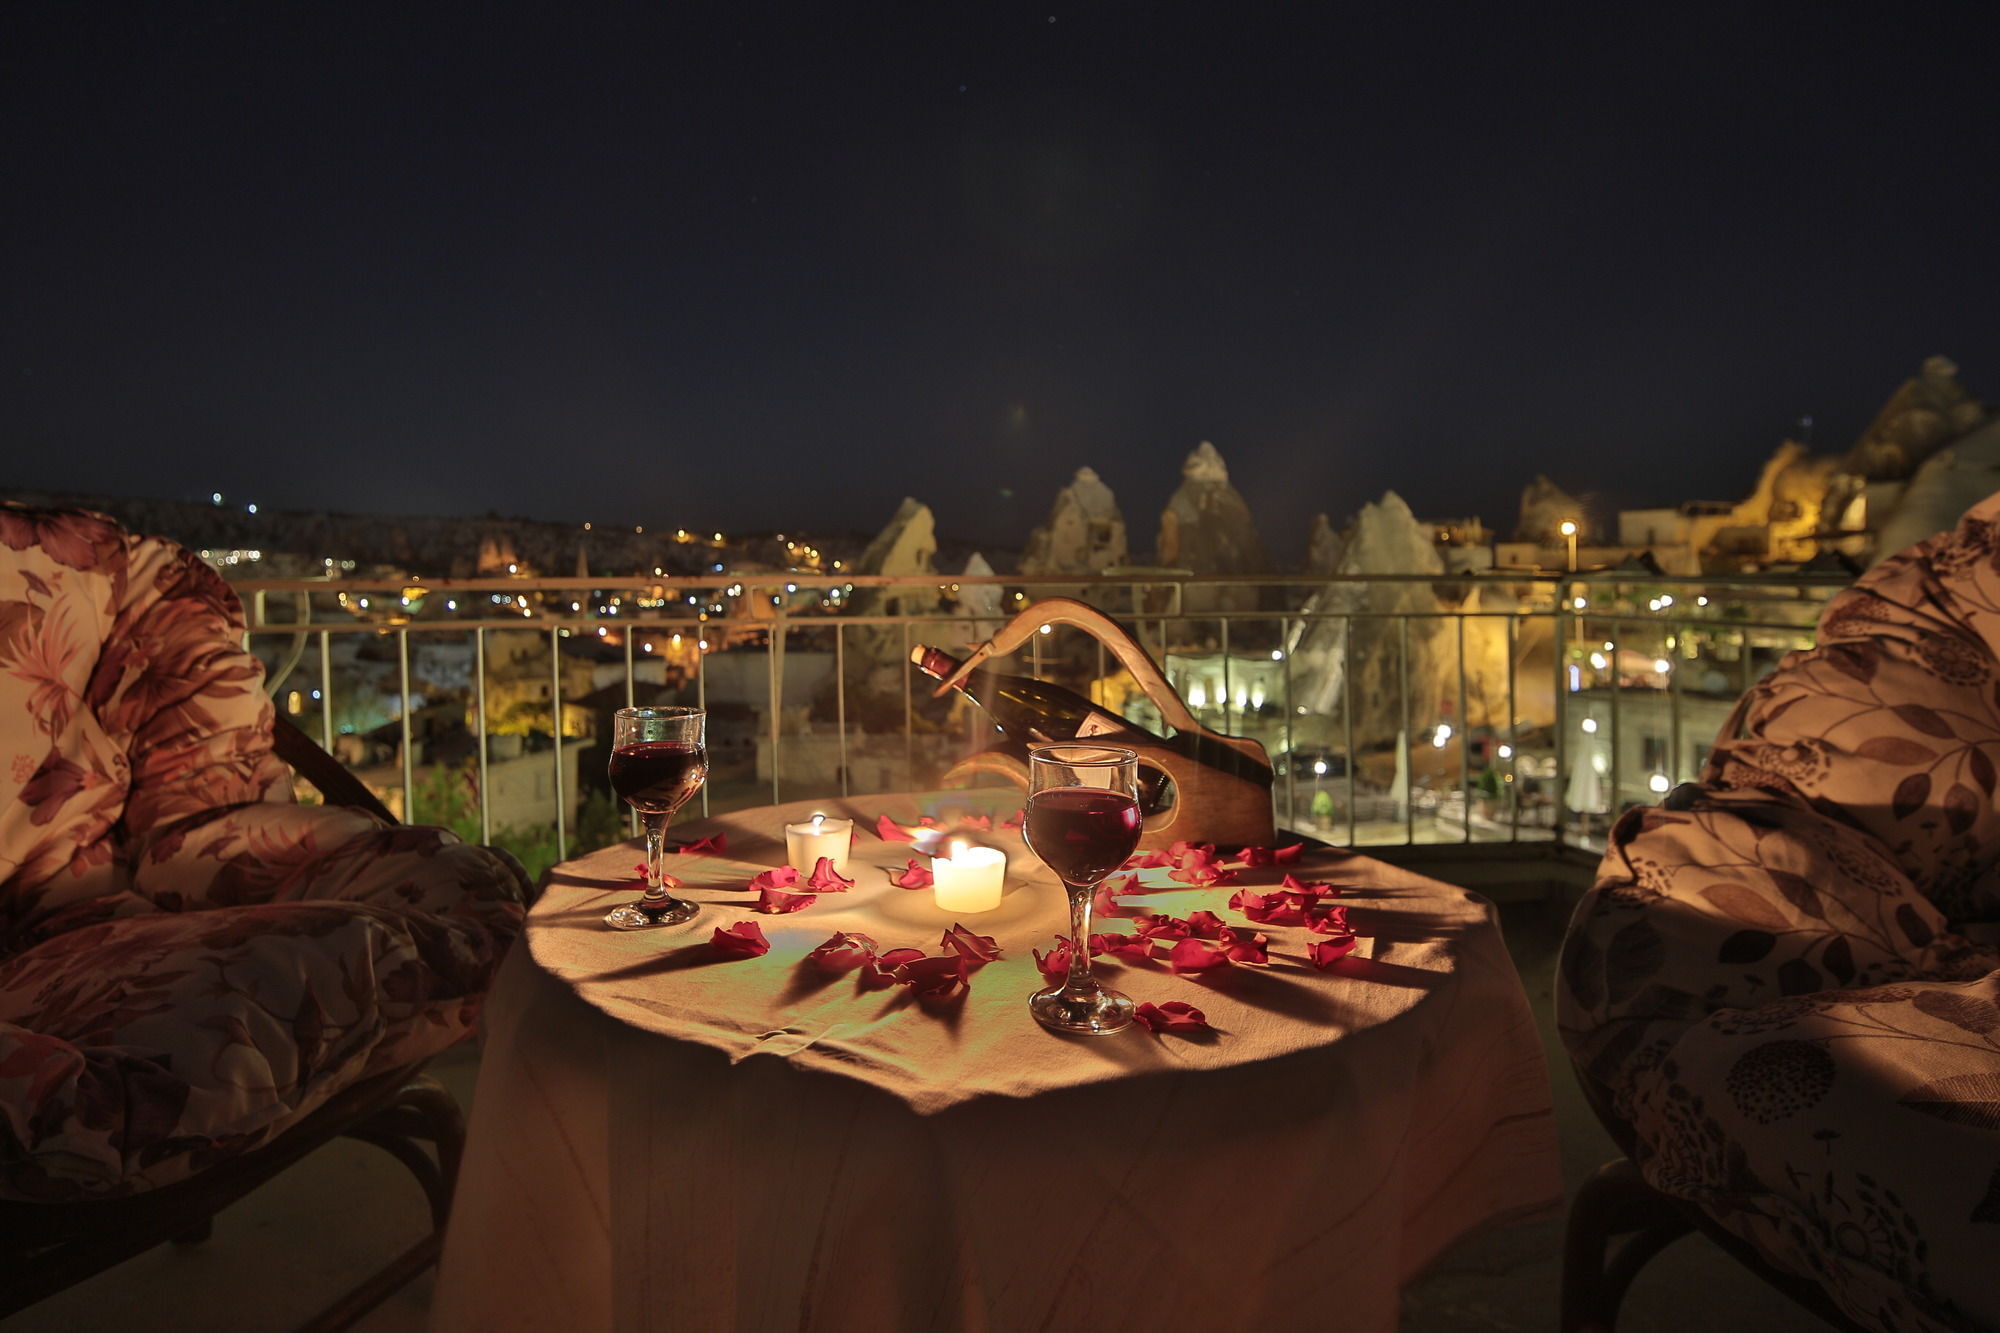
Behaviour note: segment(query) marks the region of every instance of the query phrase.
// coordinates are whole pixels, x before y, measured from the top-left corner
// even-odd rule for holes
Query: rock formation
[[[1338,568],[1344,545],[1341,535],[1333,530],[1327,514],[1322,512],[1315,515],[1309,532],[1304,570],[1308,574],[1326,575],[1334,573]]]
[[[1947,357],[1937,354],[1925,360],[1918,376],[1903,383],[1843,460],[1840,470],[1870,481],[1907,478],[1941,447],[1976,427],[1986,416],[1986,408],[1957,381],[1958,366]]]
[[[1585,527],[1582,538],[1589,539],[1581,502],[1544,476],[1538,474],[1532,483],[1523,489],[1517,526],[1513,539],[1522,542],[1533,542],[1543,546],[1558,546],[1566,542],[1559,528],[1564,520],[1574,521]]]
[[[1057,493],[1047,522],[1031,532],[1019,564],[1019,572],[1025,576],[1097,574],[1109,567],[1126,563],[1128,556],[1126,525],[1113,494],[1091,467],[1079,468],[1070,484]]]
[[[1933,453],[1918,470],[1887,517],[1879,525],[1876,548],[1877,560],[1885,558],[1916,542],[1955,527],[1967,509],[2000,489],[2000,416]]]
[[[1199,575],[1268,574],[1271,566],[1243,497],[1229,482],[1226,465],[1212,443],[1204,441],[1184,460],[1181,483],[1162,512],[1156,548],[1157,564],[1188,569]],[[1258,600],[1254,589],[1191,589],[1184,604],[1191,613],[1255,610]]]
[[[851,567],[853,575],[935,575],[934,558],[937,546],[933,512],[916,499],[906,497],[890,520]],[[846,631],[846,672],[854,706],[865,707],[887,696],[900,697],[905,658],[905,635],[899,627],[856,625]],[[920,615],[937,610],[937,591],[920,586],[918,590],[857,587],[849,602],[850,614],[859,617]]]
[[[1006,619],[1002,607],[1003,588],[998,584],[966,582],[962,584],[958,596],[958,613],[972,619],[963,632],[968,642],[979,642],[991,637]],[[991,577],[996,572],[982,554],[976,552],[968,559],[962,574],[967,579]]]
[[[1334,577],[1421,573],[1440,577],[1439,584],[1412,581],[1338,582],[1319,590],[1306,603],[1291,636],[1294,702],[1337,729],[1322,739],[1337,742],[1345,732],[1344,711],[1352,674],[1353,732],[1358,747],[1384,744],[1409,726],[1424,735],[1441,719],[1458,723],[1458,623],[1439,612],[1481,610],[1476,594],[1448,605],[1440,599],[1439,588],[1463,589],[1463,585],[1444,583],[1445,565],[1429,530],[1393,491],[1363,508],[1347,530]],[[1465,621],[1466,719],[1470,724],[1505,725],[1505,621],[1490,616]],[[1408,637],[1408,692],[1405,700],[1403,644]]]

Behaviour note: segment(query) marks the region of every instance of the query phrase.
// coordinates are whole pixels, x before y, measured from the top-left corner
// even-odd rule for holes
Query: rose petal
[[[804,961],[828,972],[838,973],[851,970],[875,957],[877,945],[872,938],[862,933],[836,931],[829,939],[806,954]]]
[[[1115,898],[1104,882],[1100,882],[1093,894],[1092,910],[1095,915],[1105,917],[1121,917],[1130,915],[1129,909]]]
[[[1109,896],[1113,897],[1126,894],[1136,894],[1148,892],[1140,883],[1139,877],[1135,873],[1109,877],[1100,883],[1100,888]]]
[[[1221,939],[1228,927],[1214,912],[1204,910],[1191,913],[1186,920],[1189,935],[1197,938],[1210,939]]]
[[[1308,949],[1309,959],[1316,968],[1324,970],[1353,951],[1357,942],[1357,937],[1351,933],[1331,936],[1310,942]]]
[[[878,818],[876,829],[878,835],[883,841],[906,842],[915,842],[915,833],[899,824],[885,813]]]
[[[1045,955],[1041,950],[1031,950],[1038,968],[1049,983],[1060,984],[1067,979],[1069,963],[1070,945],[1068,939],[1058,939],[1053,948]]]
[[[745,920],[727,928],[717,927],[711,935],[710,946],[716,953],[727,959],[742,959],[764,955],[770,946],[759,925],[755,921]]]
[[[1288,872],[1282,879],[1281,889],[1287,892],[1304,895],[1315,898],[1326,898],[1343,896],[1343,890],[1323,882],[1310,882],[1302,881]]]
[[[790,866],[783,866],[761,872],[751,878],[747,885],[749,889],[759,892],[778,889],[790,889],[799,883],[799,873]]]
[[[720,854],[727,850],[727,833],[718,833],[677,846],[673,850],[676,854],[687,855],[710,853]]]
[[[1228,966],[1230,961],[1229,949],[1221,944],[1190,937],[1177,942],[1168,955],[1170,968],[1176,974],[1201,973]]]
[[[661,886],[668,889],[681,888],[683,883],[675,877],[663,871],[661,877]],[[650,874],[648,866],[642,862],[635,867],[638,878],[643,882],[649,882]]]
[[[1017,829],[1023,827],[1025,820],[1025,808],[1018,808],[1001,823],[1001,829]]]
[[[1151,938],[1141,935],[1117,932],[1094,933],[1088,938],[1091,954],[1136,960],[1148,960],[1155,956],[1155,946]]]
[[[1167,852],[1154,851],[1134,855],[1126,860],[1121,868],[1127,870],[1170,867],[1176,863]]]
[[[1236,877],[1234,871],[1224,869],[1212,859],[1192,855],[1180,865],[1168,872],[1169,879],[1200,887],[1212,887],[1232,883]]]
[[[1279,865],[1295,864],[1300,860],[1305,847],[1301,841],[1281,847],[1275,848],[1273,852],[1273,861]]]
[[[967,959],[961,955],[951,955],[920,958],[898,966],[893,973],[895,981],[910,987],[913,993],[921,998],[932,999],[942,998],[968,985]]]
[[[1241,912],[1253,922],[1268,925],[1291,926],[1305,924],[1306,918],[1304,908],[1290,895],[1280,893],[1262,894],[1243,888],[1229,900],[1229,906]]]
[[[1220,941],[1227,950],[1227,955],[1232,962],[1255,965],[1268,965],[1268,937],[1261,932],[1251,933],[1226,928]]]
[[[1188,922],[1167,914],[1142,914],[1131,917],[1138,933],[1149,938],[1163,940],[1176,940],[1188,937],[1190,929]]]
[[[859,975],[860,986],[864,990],[877,990],[896,984],[895,969],[925,957],[920,950],[905,947],[891,950],[862,964]]]
[[[990,831],[992,827],[992,816],[984,813],[975,813],[963,816],[959,822],[962,827],[973,830],[982,831]]]
[[[954,923],[940,939],[941,948],[955,951],[963,957],[980,962],[988,962],[998,957],[1000,949],[994,937],[977,935],[958,923]]]
[[[1184,840],[1172,843],[1167,852],[1174,864],[1186,864],[1190,859],[1213,860],[1215,848],[1213,843],[1198,843]]]
[[[1184,1001],[1169,1001],[1163,1004],[1143,1003],[1134,1011],[1134,1019],[1150,1031],[1187,1032],[1209,1030],[1209,1025],[1202,1011]]]
[[[916,858],[908,858],[906,869],[901,873],[891,877],[893,883],[905,889],[918,889],[931,887],[934,881],[932,872]]]
[[[1343,905],[1335,905],[1313,914],[1306,921],[1307,928],[1314,933],[1332,935],[1353,933],[1348,920],[1348,908]]]
[[[803,910],[813,905],[818,900],[813,894],[793,894],[773,887],[761,890],[756,911],[767,914],[783,914]]]
[[[851,888],[855,881],[840,875],[835,869],[831,857],[818,857],[813,873],[806,882],[806,886],[812,893],[844,892]]]

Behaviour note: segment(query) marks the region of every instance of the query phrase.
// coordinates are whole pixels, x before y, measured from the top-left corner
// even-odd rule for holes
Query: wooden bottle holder
[[[1163,848],[1176,841],[1210,842],[1225,846],[1270,845],[1276,836],[1270,787],[1195,760],[1164,745],[1156,735],[1135,729],[1103,731],[1078,739],[1135,750],[1143,766],[1159,769],[1173,782],[1177,798],[1171,808],[1148,816],[1139,844],[1142,849]],[[987,659],[1016,651],[1045,626],[1066,623],[1090,633],[1116,657],[1177,733],[1198,735],[1271,767],[1265,747],[1254,739],[1223,735],[1198,722],[1145,648],[1114,618],[1081,602],[1066,598],[1049,598],[1030,606],[969,655],[954,674],[939,684],[934,694],[940,698]],[[982,776],[1000,776],[1026,792],[1029,784],[1025,747],[1008,741],[970,755],[946,772],[944,785],[963,788]]]

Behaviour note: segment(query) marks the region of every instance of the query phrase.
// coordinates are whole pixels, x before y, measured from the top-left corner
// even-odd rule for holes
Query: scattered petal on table
[[[1130,914],[1129,909],[1116,898],[1107,881],[1101,881],[1093,892],[1092,909],[1097,916],[1125,916]]]
[[[990,814],[982,813],[971,813],[962,816],[958,822],[960,827],[980,831],[990,831],[992,827],[992,818]]]
[[[863,964],[859,974],[861,988],[865,990],[883,989],[896,983],[897,978],[892,974],[900,967],[924,958],[922,951],[905,947],[890,950]]]
[[[1189,934],[1189,923],[1169,914],[1140,914],[1132,918],[1136,929],[1140,935],[1159,940],[1174,940],[1186,938]]]
[[[874,958],[877,950],[876,942],[870,937],[858,932],[836,931],[829,939],[806,954],[804,961],[828,972],[846,972]]]
[[[814,869],[805,886],[813,893],[844,892],[853,886],[854,880],[840,875],[834,867],[832,858],[823,856],[818,858]]]
[[[1169,1001],[1162,1004],[1147,1002],[1139,1005],[1134,1014],[1134,1019],[1149,1031],[1186,1032],[1210,1030],[1203,1011],[1184,1001]]]
[[[1141,935],[1116,932],[1092,933],[1089,938],[1089,947],[1093,955],[1100,955],[1133,960],[1148,960],[1155,956],[1155,946],[1151,938]]]
[[[916,858],[909,858],[905,871],[891,877],[893,883],[905,889],[919,889],[931,887],[934,881],[932,872]]]
[[[1025,819],[1025,808],[1018,808],[999,825],[1003,829],[1018,829],[1023,827]]]
[[[1121,868],[1127,870],[1170,867],[1176,864],[1174,858],[1166,852],[1156,851],[1136,854],[1126,860]]]
[[[1313,914],[1306,923],[1308,929],[1315,933],[1331,935],[1352,934],[1352,928],[1348,920],[1348,908],[1344,905],[1334,905]]]
[[[794,888],[799,882],[799,871],[789,866],[783,866],[761,872],[752,877],[748,883],[748,888],[758,892]]]
[[[1192,937],[1211,940],[1223,938],[1228,926],[1213,912],[1203,910],[1191,913],[1186,919],[1188,934]]]
[[[1199,843],[1183,840],[1172,843],[1168,850],[1168,855],[1174,864],[1185,864],[1190,858],[1214,860],[1215,845],[1211,843]]]
[[[681,888],[683,883],[675,877],[663,871],[661,877],[661,886],[668,889]],[[649,881],[649,867],[642,861],[634,868],[640,881]]]
[[[943,935],[940,942],[941,948],[955,952],[964,958],[983,963],[991,961],[999,956],[1000,949],[994,937],[978,935],[956,922]]]
[[[878,818],[876,829],[878,835],[883,841],[912,842],[916,841],[916,832],[897,823],[886,813]]]
[[[765,914],[784,914],[803,910],[812,906],[818,899],[814,894],[797,894],[774,888],[765,888],[760,891],[759,901],[755,910]]]
[[[1343,897],[1343,890],[1327,883],[1301,881],[1295,875],[1288,873],[1283,878],[1281,889],[1287,892],[1317,898]]]
[[[1220,940],[1231,962],[1258,965],[1268,965],[1268,937],[1260,932],[1246,932],[1233,929],[1225,929]]]
[[[1284,847],[1276,848],[1257,846],[1245,846],[1238,855],[1244,866],[1248,868],[1293,864],[1299,860],[1303,850],[1303,843],[1295,843]]]
[[[924,999],[940,999],[968,985],[967,959],[963,955],[952,954],[932,957],[924,957],[899,965],[894,972],[894,979],[910,988],[913,994]]]
[[[1224,944],[1187,937],[1176,943],[1168,955],[1170,968],[1176,974],[1197,974],[1230,966],[1230,951]]]
[[[1294,895],[1278,892],[1265,894],[1242,888],[1228,901],[1231,908],[1241,912],[1253,922],[1270,925],[1293,926],[1305,924],[1306,916],[1304,907]]]
[[[726,851],[727,843],[727,833],[718,833],[677,846],[672,850],[677,854],[686,855],[707,853],[720,854]]]
[[[1211,887],[1227,884],[1235,880],[1235,872],[1223,868],[1210,849],[1197,845],[1168,874],[1169,879],[1200,887]]]
[[[1067,979],[1069,965],[1070,945],[1068,939],[1058,939],[1053,947],[1046,955],[1040,950],[1031,950],[1038,968],[1049,982],[1059,984]]]
[[[1350,933],[1330,936],[1311,942],[1308,947],[1309,959],[1315,967],[1324,970],[1353,951],[1357,942],[1357,937]]]
[[[769,943],[758,924],[753,921],[746,920],[729,927],[717,927],[712,934],[710,944],[713,950],[724,958],[739,959],[761,956],[769,950]]]

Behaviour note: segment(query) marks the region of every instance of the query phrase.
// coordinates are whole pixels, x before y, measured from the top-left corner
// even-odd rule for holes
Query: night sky
[[[1805,413],[1821,450],[1842,450],[1927,353],[1948,352],[1975,393],[2000,400],[1994,43],[1981,6],[1810,5],[1356,8],[1312,18],[1246,5],[786,5],[222,4],[11,3],[1,18],[0,484],[375,512],[499,513],[725,529],[876,529],[907,492],[934,506],[942,534],[1016,547],[1076,466],[1094,465],[1117,493],[1142,555],[1188,449],[1213,439],[1278,556],[1296,560],[1314,511],[1342,518],[1391,487],[1428,517],[1477,512],[1507,530],[1523,483],[1543,471],[1595,508],[1745,494],[1763,458]]]

